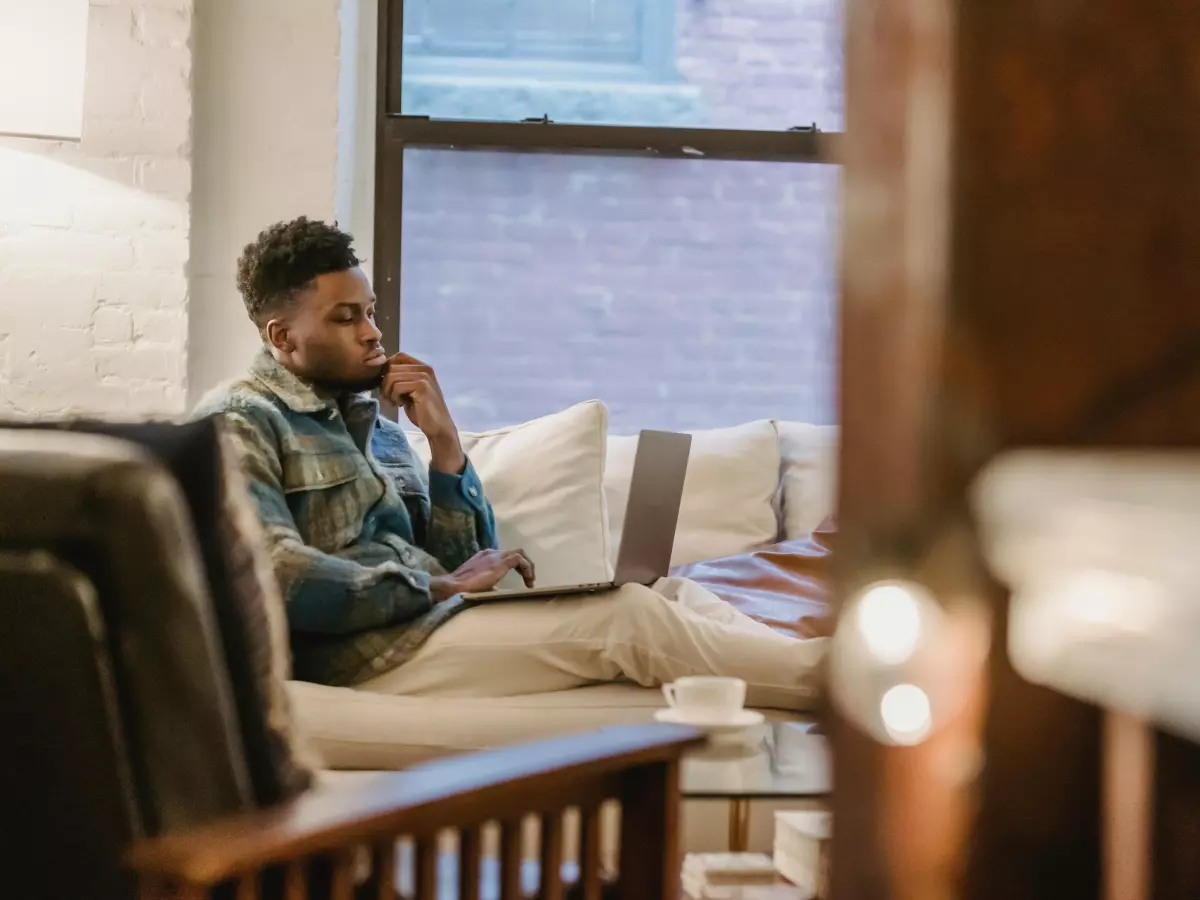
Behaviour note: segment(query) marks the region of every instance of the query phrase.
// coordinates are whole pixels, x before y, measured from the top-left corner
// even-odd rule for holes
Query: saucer
[[[758,711],[743,709],[731,718],[696,717],[684,715],[681,711],[674,708],[666,708],[655,711],[654,716],[655,720],[662,723],[688,725],[699,728],[711,734],[728,734],[761,724],[766,720],[764,714]]]

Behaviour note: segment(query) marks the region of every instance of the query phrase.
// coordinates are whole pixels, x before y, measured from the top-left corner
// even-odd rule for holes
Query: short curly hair
[[[277,223],[263,230],[253,242],[246,245],[238,261],[237,284],[250,318],[260,329],[275,314],[292,302],[298,293],[311,286],[316,277],[323,274],[348,270],[361,264],[352,246],[353,237],[336,227],[302,216],[287,222]]]

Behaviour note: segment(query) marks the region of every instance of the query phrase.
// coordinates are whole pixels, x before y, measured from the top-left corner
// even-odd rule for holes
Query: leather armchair
[[[622,852],[612,891],[630,897],[677,896],[678,759],[700,736],[691,730],[658,725],[623,728],[446,760],[343,788],[310,789],[264,805],[261,766],[247,759],[254,704],[238,700],[245,687],[222,631],[229,617],[214,612],[211,559],[207,566],[192,515],[198,495],[187,495],[150,448],[117,437],[36,429],[0,429],[0,720],[8,725],[0,745],[0,862],[5,895],[25,898],[194,897],[395,897],[399,837],[412,840],[411,870],[406,877],[416,896],[480,897],[482,871],[492,871],[500,897],[516,897],[531,885],[521,859],[521,827],[531,816],[540,821],[541,867],[533,879],[544,897],[562,896],[563,811],[578,808],[583,822],[579,887],[588,899],[601,895],[599,809],[613,799],[623,807]],[[481,832],[495,822],[502,831],[498,866],[483,859]],[[437,837],[447,828],[458,833],[456,858],[439,862]],[[215,428],[196,430],[196,440],[216,442]]]

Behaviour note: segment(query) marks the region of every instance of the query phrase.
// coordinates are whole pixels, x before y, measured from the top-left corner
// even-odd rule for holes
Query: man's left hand
[[[466,460],[460,444],[458,433],[450,414],[433,369],[418,359],[401,352],[389,358],[380,388],[381,395],[396,406],[403,408],[408,418],[429,440],[433,467],[440,472],[457,475],[465,468]]]

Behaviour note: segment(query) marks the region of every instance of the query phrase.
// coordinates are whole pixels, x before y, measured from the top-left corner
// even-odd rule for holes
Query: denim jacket
[[[430,578],[455,569],[478,551],[496,547],[495,518],[470,461],[460,475],[421,470],[400,426],[380,415],[378,403],[368,395],[356,395],[342,405],[321,396],[277,362],[265,347],[256,357],[248,376],[214,391],[199,404],[195,415],[221,413],[262,519],[273,564],[286,603],[296,678],[328,684],[353,685],[407,662],[439,625],[464,608],[460,597],[432,604]]]

